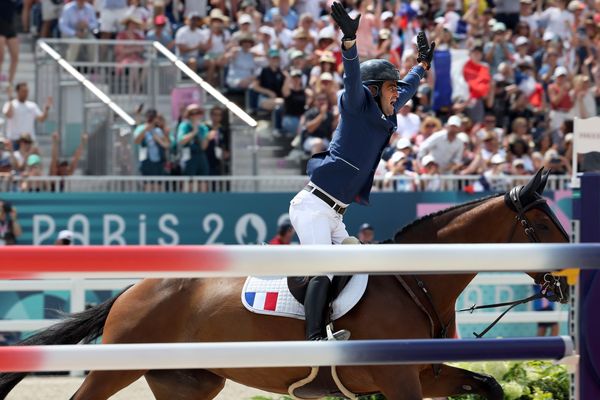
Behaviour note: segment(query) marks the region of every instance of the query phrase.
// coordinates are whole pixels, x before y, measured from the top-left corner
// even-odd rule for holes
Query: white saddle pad
[[[251,312],[262,314],[304,319],[304,306],[295,299],[289,290],[287,284],[287,277],[248,277],[242,290],[241,299],[244,306]],[[340,294],[334,301],[332,307],[332,320],[338,319],[350,311],[359,301],[363,295],[366,289],[368,281],[368,274],[354,275]]]

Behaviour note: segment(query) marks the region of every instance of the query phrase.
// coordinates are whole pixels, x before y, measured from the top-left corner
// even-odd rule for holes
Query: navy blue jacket
[[[397,128],[396,112],[414,95],[425,72],[421,66],[415,66],[399,84],[397,101],[394,105],[395,113],[391,116],[384,115],[367,87],[362,85],[360,74],[360,66],[356,45],[342,52],[345,72],[344,79],[344,90],[338,101],[341,117],[328,150],[314,155],[308,162],[307,172],[312,182],[340,201],[347,204],[354,202],[361,204],[368,204],[375,171],[384,149],[388,144],[391,135]]]

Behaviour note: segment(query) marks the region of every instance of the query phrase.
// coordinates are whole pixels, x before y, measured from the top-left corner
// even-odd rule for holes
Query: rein
[[[555,276],[550,273],[546,273],[543,278],[542,287],[539,292],[526,298],[514,301],[478,306],[475,304],[468,308],[457,310],[457,312],[472,312],[478,309],[483,309],[508,306],[506,310],[480,333],[473,332],[475,337],[481,338],[490,330],[511,310],[517,306],[523,304],[545,297],[551,301],[561,301],[565,298],[561,287],[560,278]],[[529,210],[546,206],[546,202],[541,196],[525,206],[521,203],[520,192],[523,188],[523,186],[513,188],[506,196],[505,200],[508,206],[516,211],[515,222],[506,241],[508,244],[516,232],[516,228],[520,225],[523,229],[530,243],[539,243],[541,242],[532,224],[525,214]],[[440,335],[435,337],[445,338],[448,330],[449,324],[444,324],[441,319],[432,298],[423,281],[414,275],[415,282],[426,297],[433,311],[434,316],[441,328]],[[397,278],[416,304],[427,316],[430,322],[432,330],[432,338],[434,335],[434,319],[407,284],[401,275],[396,275]],[[439,370],[434,367],[435,376],[439,375]]]
[[[472,332],[476,338],[481,338],[490,330],[511,310],[517,306],[523,304],[542,298],[547,298],[551,301],[562,301],[564,298],[560,283],[560,278],[555,276],[548,272],[544,276],[541,291],[533,295],[523,299],[513,301],[480,306],[474,304],[468,308],[457,310],[457,312],[464,312],[468,311],[473,314],[473,310],[509,306],[506,310],[480,333]],[[546,201],[541,197],[523,207],[519,194],[522,186],[511,189],[507,196],[516,212],[516,221],[506,241],[508,244],[513,236],[518,225],[522,226],[525,234],[531,243],[539,243],[541,242],[533,226],[525,214],[528,210],[546,205]]]

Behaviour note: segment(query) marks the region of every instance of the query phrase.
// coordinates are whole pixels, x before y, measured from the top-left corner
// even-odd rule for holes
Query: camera
[[[9,214],[12,210],[12,204],[9,202],[3,202],[3,209],[4,213]]]

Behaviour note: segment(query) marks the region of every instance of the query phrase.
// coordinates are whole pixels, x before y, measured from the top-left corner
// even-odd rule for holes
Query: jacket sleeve
[[[396,114],[400,108],[409,100],[414,96],[425,73],[424,68],[418,65],[411,69],[405,77],[399,82],[398,89],[398,98],[394,106]]]
[[[366,96],[360,75],[360,63],[356,45],[354,45],[348,50],[345,51],[342,44],[342,56],[344,68],[344,91],[341,98],[343,108],[356,110],[361,109],[364,105],[366,100]]]

